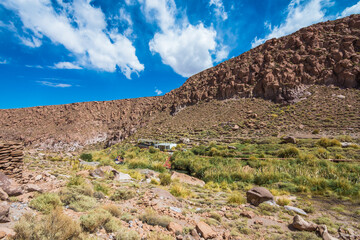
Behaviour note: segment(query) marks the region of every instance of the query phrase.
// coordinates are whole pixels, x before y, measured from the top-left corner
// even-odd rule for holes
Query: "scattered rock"
[[[235,150],[238,149],[234,146],[228,146],[227,148],[230,149]]]
[[[241,212],[240,215],[244,217],[250,218],[251,219],[255,217],[256,216],[254,212],[250,211],[243,211],[245,212]]]
[[[10,204],[9,206],[8,202],[0,202],[0,223],[3,223],[10,222],[9,212],[10,208]]]
[[[270,191],[265,188],[261,187],[254,187],[246,193],[247,198],[247,202],[253,205],[257,206],[261,203],[269,200],[273,200],[274,198]]]
[[[0,239],[2,239],[6,237],[7,235],[4,231],[0,231]]]
[[[42,180],[43,176],[41,175],[37,175],[34,180],[37,181],[38,181]]]
[[[6,235],[6,236],[10,238],[10,239],[16,235],[14,234],[16,234],[14,230],[6,227],[0,227],[0,232],[4,232]]]
[[[174,207],[170,207],[170,210],[174,211],[178,213],[181,213],[182,212],[181,208]]]
[[[170,223],[167,228],[168,228],[168,230],[176,234],[181,234],[183,230],[183,227],[179,224],[175,222],[170,222]]]
[[[84,178],[89,177],[90,174],[88,170],[82,170],[84,171],[80,171],[76,173],[76,176],[86,177]]]
[[[200,221],[196,226],[196,229],[197,231],[200,235],[202,237],[205,239],[208,239],[216,237],[216,233],[209,225],[204,222]]]
[[[291,211],[293,211],[301,215],[307,216],[307,213],[303,210],[299,208],[291,206],[286,206],[288,205],[284,206],[285,209]]]
[[[121,172],[117,172],[116,174],[115,172],[115,176],[113,180],[116,181],[124,182],[128,181],[132,181],[134,179],[128,174],[126,174]]]
[[[337,95],[336,97],[341,99],[345,99],[345,96],[343,95]]]
[[[293,222],[292,225],[295,229],[303,231],[315,231],[317,229],[317,225],[314,223],[305,221],[301,216],[297,215],[293,218]]]
[[[179,180],[179,182],[188,184],[193,185],[201,186],[201,187],[205,186],[205,182],[201,180],[194,177],[192,177],[186,174],[180,173],[174,171],[171,176],[171,180]]]
[[[181,137],[183,138],[180,138],[179,143],[188,144],[190,144],[190,139],[185,137]]]
[[[255,219],[254,224],[260,225],[263,225],[263,221],[261,220],[256,220]]]
[[[16,184],[4,174],[5,173],[0,172],[0,189],[1,187],[3,191],[9,195],[7,196],[17,196],[22,194],[22,190],[21,187]]]

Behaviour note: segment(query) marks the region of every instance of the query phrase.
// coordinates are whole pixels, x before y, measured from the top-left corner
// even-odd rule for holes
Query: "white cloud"
[[[263,43],[269,39],[281,37],[292,33],[302,28],[318,22],[326,20],[325,17],[325,10],[324,8],[332,4],[331,0],[311,0],[306,3],[302,0],[292,0],[288,6],[287,12],[287,16],[284,22],[278,26],[272,27],[271,23],[265,21],[265,27],[270,29],[271,32],[263,38],[255,37],[252,43],[252,47],[255,47]]]
[[[44,67],[40,65],[24,65],[29,68],[34,68],[43,69]]]
[[[145,0],[139,2],[143,3],[144,11],[146,17],[148,21],[156,23],[161,30],[155,34],[153,39],[149,43],[150,50],[154,53],[159,53],[164,64],[168,65],[177,73],[184,77],[188,77],[205,69],[213,66],[213,57],[217,59],[221,46],[216,40],[216,31],[211,27],[207,28],[201,23],[194,25],[190,24],[185,16],[181,16],[177,19],[179,13],[173,0]],[[219,56],[222,54],[221,59],[226,58],[224,51]]]
[[[50,87],[61,88],[67,88],[72,86],[73,85],[62,83],[55,83],[47,81],[38,81],[39,84]]]
[[[155,89],[155,93],[158,95],[161,95],[163,92],[161,90],[157,89]]]
[[[223,4],[222,0],[210,0],[209,5],[210,6],[214,6],[214,11],[216,15],[216,16],[220,17],[223,21],[227,20],[228,16],[227,11],[226,13],[225,8]]]
[[[9,62],[8,60],[0,58],[0,63],[1,65],[6,64],[10,63]]]
[[[347,8],[341,13],[339,18],[345,17],[353,14],[357,14],[360,13],[360,0],[358,3],[352,6]]]
[[[54,65],[54,66],[50,68],[59,69],[81,69],[83,68],[70,62],[60,62],[55,64]]]
[[[32,37],[23,37],[21,40],[23,44],[32,47],[39,47],[45,36],[50,39],[53,43],[62,45],[74,54],[77,58],[78,62],[81,66],[88,67],[110,72],[115,72],[118,66],[124,75],[129,79],[132,73],[138,73],[145,68],[139,61],[135,53],[135,49],[131,42],[128,38],[121,34],[114,28],[109,28],[105,20],[105,16],[100,8],[96,8],[91,5],[91,0],[75,0],[71,3],[65,3],[60,0],[57,1],[63,8],[57,11],[55,11],[50,0],[0,0],[0,3],[8,9],[12,10],[18,14],[26,30],[32,31]]]

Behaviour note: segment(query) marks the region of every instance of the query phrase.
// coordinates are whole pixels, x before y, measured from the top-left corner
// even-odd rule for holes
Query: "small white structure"
[[[157,143],[159,144],[155,144],[154,147],[159,149],[163,151],[166,150],[170,151],[171,149],[176,147],[178,145],[174,143]]]

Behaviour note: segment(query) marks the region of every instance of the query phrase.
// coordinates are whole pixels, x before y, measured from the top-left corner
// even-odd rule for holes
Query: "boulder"
[[[284,206],[285,209],[290,211],[294,211],[294,212],[299,214],[302,215],[306,216],[307,214],[305,211],[299,208],[298,208],[291,206],[286,206],[288,205]]]
[[[282,140],[283,143],[287,143],[296,144],[297,142],[296,138],[291,136],[286,136],[288,137],[283,137]]]
[[[130,175],[119,172],[115,169],[109,166],[102,166],[90,172],[90,176],[97,178],[102,178],[107,177],[112,175],[114,181],[131,181],[132,179]]]
[[[190,144],[190,139],[185,137],[181,137],[183,138],[180,138],[179,143],[188,144]]]
[[[42,193],[43,191],[43,189],[37,185],[35,184],[28,184],[25,186],[25,190],[28,192],[37,192]]]
[[[23,193],[21,187],[11,181],[4,173],[0,172],[0,189],[1,187],[3,191],[9,195],[7,196],[17,196],[22,194]]]
[[[10,206],[8,202],[0,202],[0,223],[3,223],[10,222],[9,212],[10,208]]]
[[[0,190],[0,200],[4,201],[7,200],[9,196],[8,195],[1,187]]]
[[[180,173],[174,171],[171,176],[171,180],[179,180],[179,182],[188,184],[193,185],[201,186],[201,187],[205,186],[205,182],[201,180],[194,177],[190,176],[186,174]]]
[[[167,228],[168,228],[168,230],[176,234],[181,234],[183,231],[183,227],[179,224],[175,222],[170,222]]]
[[[273,200],[274,198],[270,191],[265,188],[261,187],[254,187],[246,193],[247,198],[247,202],[253,205],[257,206],[261,203],[266,201]]]
[[[322,238],[324,239],[322,240],[338,240],[337,238],[333,237],[328,233],[327,226],[325,225],[319,225],[317,229],[317,230]]]
[[[0,239],[2,239],[6,237],[7,235],[4,231],[0,231]]]
[[[314,231],[316,230],[318,226],[314,223],[305,221],[301,216],[297,215],[293,218],[293,221],[292,226],[296,229],[302,231]]]
[[[134,179],[128,174],[126,174],[121,172],[117,172],[114,174],[115,176],[113,180],[116,181],[124,182],[128,181],[132,181]]]
[[[250,211],[243,211],[245,212],[241,212],[240,215],[244,217],[250,218],[251,219],[255,217],[256,216],[254,212]]]
[[[209,225],[204,222],[200,221],[196,226],[196,229],[197,231],[200,235],[202,237],[205,239],[210,239],[216,237],[217,234],[216,233]]]

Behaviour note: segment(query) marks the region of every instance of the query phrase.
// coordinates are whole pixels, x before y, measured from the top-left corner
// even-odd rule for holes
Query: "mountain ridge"
[[[283,104],[295,103],[301,100],[307,93],[307,89],[314,85],[333,85],[343,88],[359,89],[360,82],[360,15],[353,15],[345,18],[316,24],[279,39],[271,39],[261,45],[238,56],[192,76],[180,87],[162,96],[149,97],[98,102],[100,101],[15,109],[0,110],[0,126],[2,130],[0,134],[0,140],[15,140],[22,141],[28,146],[56,149],[65,149],[74,150],[87,145],[104,142],[108,145],[121,141],[132,135],[140,129],[145,127],[160,114],[167,114],[172,117],[184,109],[202,102],[209,102],[228,99],[257,98]],[[355,105],[359,100],[355,99]]]

